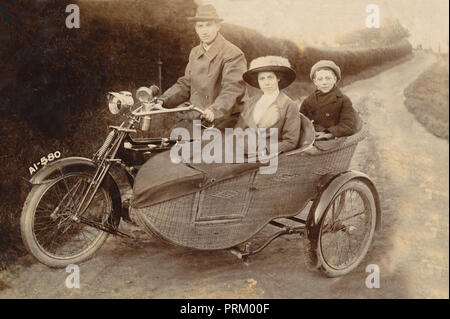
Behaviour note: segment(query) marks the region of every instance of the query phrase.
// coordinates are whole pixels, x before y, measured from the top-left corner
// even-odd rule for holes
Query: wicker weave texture
[[[187,195],[144,208],[132,209],[131,216],[149,232],[178,245],[192,248],[209,250],[229,248],[246,241],[258,232],[271,220],[281,217],[295,216],[305,207],[308,202],[317,196],[317,186],[322,176],[328,174],[336,174],[348,170],[350,162],[361,136],[357,136],[344,140],[338,149],[311,154],[301,153],[290,155],[283,154],[279,157],[277,173],[264,175],[257,172],[253,172],[213,184],[199,192]]]

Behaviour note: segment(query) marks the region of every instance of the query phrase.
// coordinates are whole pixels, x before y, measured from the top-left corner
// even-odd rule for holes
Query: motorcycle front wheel
[[[75,264],[89,259],[102,245],[108,237],[108,233],[92,225],[106,225],[111,222],[112,206],[112,199],[106,186],[101,184],[88,207],[80,219],[73,218],[75,213],[93,177],[93,172],[79,171],[81,172],[70,172],[44,184],[34,186],[26,199],[21,216],[21,233],[24,244],[30,253],[42,263],[51,267],[64,267],[70,264]]]

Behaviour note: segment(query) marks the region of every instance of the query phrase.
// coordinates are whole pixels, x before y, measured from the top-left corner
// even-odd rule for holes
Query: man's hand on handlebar
[[[163,106],[163,101],[161,100],[157,100],[155,104],[154,102],[152,109],[159,110],[164,110],[165,108]]]
[[[202,116],[204,119],[211,123],[214,121],[215,117],[215,116],[213,111],[209,109],[205,110]]]

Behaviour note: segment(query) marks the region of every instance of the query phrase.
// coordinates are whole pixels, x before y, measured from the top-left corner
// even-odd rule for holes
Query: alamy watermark
[[[244,130],[240,128],[226,128],[223,135],[219,129],[211,128],[201,131],[200,125],[201,121],[195,120],[193,123],[193,130],[192,143],[180,142],[174,145],[170,151],[170,158],[173,163],[256,163],[257,161],[263,164],[270,164],[260,168],[260,174],[273,174],[277,171],[278,163],[278,128],[272,128],[268,129],[262,128],[248,128]],[[171,133],[170,138],[185,141],[191,140],[190,132],[184,128],[174,128]],[[209,142],[205,145],[204,141]]]
[[[70,264],[66,266],[66,273],[70,273],[67,277],[65,281],[65,284],[68,289],[76,288],[80,288],[80,270],[78,265],[74,264]]]
[[[80,28],[80,10],[77,4],[69,4],[68,6],[67,4],[65,11],[66,13],[70,13],[66,18],[65,23],[67,28],[69,29],[76,28]]]
[[[368,4],[366,7],[366,13],[370,13],[369,14],[366,18],[366,19],[365,23],[367,28],[380,28],[380,9],[378,5],[376,4]]]
[[[380,288],[380,269],[378,265],[374,264],[369,264],[366,268],[366,272],[370,273],[366,278],[365,283],[367,288],[371,289],[374,288]]]

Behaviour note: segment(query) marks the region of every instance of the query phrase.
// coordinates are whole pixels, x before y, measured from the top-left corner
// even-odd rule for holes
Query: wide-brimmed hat
[[[283,57],[277,56],[265,56],[254,59],[250,64],[249,70],[243,74],[243,79],[249,84],[254,87],[259,88],[258,77],[258,73],[263,72],[273,72],[277,74],[280,78],[279,87],[280,90],[287,87],[295,80],[296,76],[296,72],[292,69],[291,65],[287,59]]]
[[[313,80],[314,76],[315,73],[319,70],[324,69],[328,69],[332,70],[335,74],[337,78],[338,83],[341,79],[341,71],[338,65],[336,65],[334,61],[328,60],[321,60],[314,64],[311,69],[310,76],[311,80]]]
[[[219,22],[223,21],[223,19],[219,17],[216,10],[214,6],[210,4],[205,4],[207,5],[202,5],[198,6],[195,17],[188,17],[188,20],[192,22],[205,21],[214,21]]]

